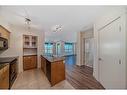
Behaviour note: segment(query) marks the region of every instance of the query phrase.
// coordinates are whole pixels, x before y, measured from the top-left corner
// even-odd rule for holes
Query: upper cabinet
[[[6,38],[8,41],[10,38],[10,33],[7,29],[0,25],[0,37]]]
[[[27,35],[23,35],[23,48],[37,48],[37,36]]]

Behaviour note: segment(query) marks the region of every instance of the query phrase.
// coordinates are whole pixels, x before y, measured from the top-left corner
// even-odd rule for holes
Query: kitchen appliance
[[[8,40],[6,38],[0,37],[0,50],[4,50],[8,49]]]
[[[17,67],[18,69],[17,64],[17,59],[13,60],[10,64],[10,70],[9,74],[10,72],[9,76],[10,74],[9,79],[9,87],[10,89],[15,80],[17,76]]]

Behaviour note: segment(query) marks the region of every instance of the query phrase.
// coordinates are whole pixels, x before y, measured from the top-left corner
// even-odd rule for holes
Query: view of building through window
[[[45,43],[45,54],[52,54],[53,52],[53,43]]]
[[[61,47],[59,42],[57,45],[57,52],[56,50],[58,56],[59,55],[61,54]]]
[[[63,48],[60,43],[58,43],[55,45],[56,51],[55,50],[56,53],[54,54],[61,55],[69,55],[73,54],[73,50],[74,52],[73,47],[73,43],[65,42],[63,46]],[[53,52],[53,43],[47,42],[45,44],[45,54],[53,54],[54,50]],[[63,50],[62,51],[62,49],[63,49]]]
[[[65,53],[73,53],[73,43],[65,43],[64,47]]]

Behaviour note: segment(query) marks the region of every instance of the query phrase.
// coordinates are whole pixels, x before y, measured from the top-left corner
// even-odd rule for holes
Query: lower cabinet
[[[26,70],[37,68],[37,56],[35,55],[31,55],[27,56],[24,56],[23,59],[23,69]]]
[[[42,71],[46,74],[46,59],[42,57],[41,60],[41,67]]]
[[[0,89],[8,89],[9,87],[9,65],[6,66],[0,70]]]
[[[59,61],[57,62],[53,62],[51,65],[51,84],[52,86],[58,83],[63,80],[65,80],[65,63],[64,65],[63,61]]]
[[[44,73],[51,84],[51,86],[53,86],[63,80],[65,80],[65,65],[63,61],[64,60],[52,61],[51,61],[47,59],[42,56],[41,57],[41,68]]]

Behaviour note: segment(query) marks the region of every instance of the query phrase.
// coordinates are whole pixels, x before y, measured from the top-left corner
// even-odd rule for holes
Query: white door
[[[120,20],[121,20],[119,17],[118,19],[109,24],[99,31],[99,79],[101,83],[105,88],[110,89],[108,88],[112,89],[110,88],[117,89],[115,88],[121,89],[119,88],[124,88],[123,79],[124,81],[124,73],[122,69],[123,67],[121,66],[123,66],[121,58],[121,45],[122,41],[121,43],[122,36],[120,30],[121,30],[120,27]]]

